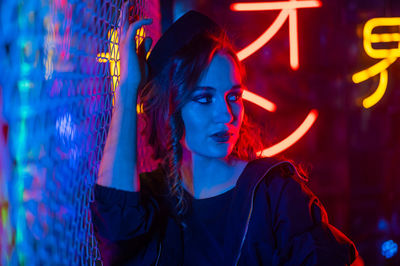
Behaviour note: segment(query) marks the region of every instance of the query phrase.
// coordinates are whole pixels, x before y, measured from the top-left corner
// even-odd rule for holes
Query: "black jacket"
[[[225,232],[224,251],[224,265],[350,265],[358,254],[354,245],[345,235],[328,223],[326,212],[316,196],[304,184],[293,165],[288,162],[267,158],[250,161],[239,178],[234,189]],[[164,178],[163,171],[159,167],[156,171],[140,174],[141,192],[130,192],[94,185],[95,200],[91,206],[94,229],[102,259],[105,265],[183,265],[182,228],[180,221],[172,213],[173,202],[168,200],[166,187],[162,186]]]

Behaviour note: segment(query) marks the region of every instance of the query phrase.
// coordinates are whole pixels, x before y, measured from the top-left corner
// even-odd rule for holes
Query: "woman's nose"
[[[231,123],[234,118],[232,111],[232,109],[229,103],[226,99],[220,99],[215,102],[214,117],[215,122],[220,123]]]

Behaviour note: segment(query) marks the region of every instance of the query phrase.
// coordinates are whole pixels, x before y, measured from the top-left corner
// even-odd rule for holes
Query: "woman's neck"
[[[212,158],[206,157],[192,153],[186,150],[183,154],[181,170],[183,181],[183,186],[194,198],[199,199],[212,197],[223,193],[234,187],[237,180],[247,164],[247,162],[238,159]]]

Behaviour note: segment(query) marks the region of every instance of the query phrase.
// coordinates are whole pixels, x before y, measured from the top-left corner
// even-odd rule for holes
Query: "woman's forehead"
[[[239,68],[236,63],[231,56],[225,53],[218,52],[214,56],[211,61],[208,67],[204,71],[200,78],[198,83],[198,87],[226,88],[230,88],[236,85],[241,85],[242,81],[241,73]]]

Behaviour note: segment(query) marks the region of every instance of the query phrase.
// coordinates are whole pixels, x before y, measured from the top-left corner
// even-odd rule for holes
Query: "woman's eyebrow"
[[[242,84],[236,84],[238,85],[234,85],[231,89],[232,90],[238,89],[242,89],[243,90],[244,89],[244,85]]]
[[[204,90],[208,91],[207,90],[215,91],[217,90],[213,87],[209,86],[198,86],[197,85],[196,90]],[[243,89],[244,89],[244,88],[243,84],[237,84],[233,86],[232,86],[230,90]]]
[[[217,90],[213,87],[209,86],[198,86],[194,89],[197,91],[198,89],[199,91],[206,90],[206,91],[209,90],[215,91]]]

